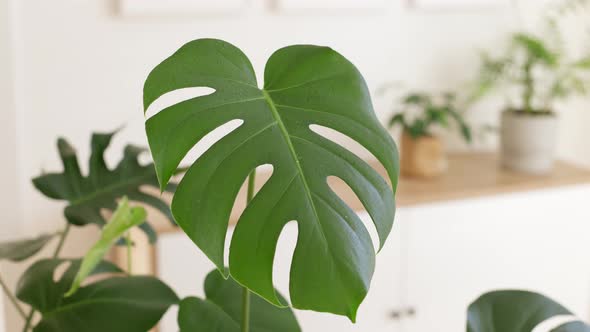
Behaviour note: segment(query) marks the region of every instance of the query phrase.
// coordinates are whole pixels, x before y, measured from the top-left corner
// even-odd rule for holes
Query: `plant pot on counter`
[[[448,167],[448,163],[443,142],[438,138],[434,136],[420,136],[415,138],[404,131],[401,138],[401,148],[400,171],[403,176],[427,178],[435,177],[445,173]]]
[[[558,122],[555,114],[550,112],[537,113],[518,111],[504,111],[501,117],[501,162],[504,167],[517,171],[534,174],[546,174],[552,170],[555,158],[555,152]]]

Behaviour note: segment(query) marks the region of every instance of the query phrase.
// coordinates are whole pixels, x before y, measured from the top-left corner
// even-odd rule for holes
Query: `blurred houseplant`
[[[471,141],[472,137],[471,130],[465,121],[455,94],[447,93],[437,96],[420,92],[413,92],[403,97],[401,101],[401,108],[390,118],[389,127],[401,126],[402,130],[401,139],[401,175],[423,177],[433,177],[444,173],[447,168],[447,162],[444,144],[440,138],[435,134],[435,130],[439,128],[450,129],[456,126],[467,143]]]
[[[587,95],[590,90],[590,55],[572,60],[558,42],[551,43],[550,38],[544,39],[529,33],[517,33],[511,36],[509,46],[504,55],[497,58],[485,52],[481,55],[482,63],[478,80],[476,96],[483,96],[500,88],[507,96],[508,104],[501,117],[501,161],[504,166],[514,170],[532,173],[548,173],[552,168],[554,158],[557,135],[557,118],[554,103],[559,100],[564,100],[576,95]],[[553,35],[560,37],[556,27],[552,25]]]
[[[103,212],[112,213],[116,210],[118,200],[124,196],[143,202],[160,210],[172,220],[167,204],[158,197],[143,192],[142,186],[157,186],[156,174],[152,164],[142,165],[137,160],[143,149],[130,145],[125,148],[123,158],[114,169],[107,169],[104,154],[110,143],[114,133],[92,135],[89,175],[84,176],[81,172],[75,150],[65,139],[59,139],[57,144],[64,172],[44,174],[33,179],[34,186],[47,197],[68,202],[64,210],[65,222],[62,231],[25,240],[0,243],[0,260],[19,263],[35,255],[57,238],[57,243],[51,257],[37,260],[23,273],[14,292],[2,281],[3,290],[24,321],[23,332],[31,330],[38,332],[51,331],[134,331],[125,327],[131,326],[138,330],[145,331],[155,324],[169,307],[179,300],[170,288],[156,278],[130,276],[111,263],[102,260],[102,255],[96,256],[92,267],[87,268],[86,275],[101,275],[106,278],[84,286],[77,294],[68,298],[64,297],[81,265],[83,260],[60,258],[62,249],[72,227],[97,226],[112,234],[108,241],[120,239],[120,243],[129,245],[128,241],[123,240],[119,232],[112,233],[112,229],[126,231],[128,221],[131,226],[139,226],[153,242],[156,238],[153,229],[146,221],[145,210],[131,207],[124,199],[108,224]],[[121,327],[114,323],[121,314],[125,315],[125,326]],[[65,272],[55,280],[54,275],[57,269],[67,265]],[[176,185],[172,184],[166,189],[173,191]],[[41,315],[38,321],[35,316],[36,312]],[[27,311],[23,304],[30,306]]]

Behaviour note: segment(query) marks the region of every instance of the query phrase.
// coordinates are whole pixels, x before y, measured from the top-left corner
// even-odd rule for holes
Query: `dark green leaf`
[[[203,300],[196,298],[187,298],[181,302],[178,320],[182,332],[239,332],[242,320],[242,303],[240,299],[243,291],[241,286],[231,278],[225,280],[216,269],[208,275],[205,282],[205,291],[207,299]],[[297,332],[301,330],[291,309],[276,307],[255,294],[251,294],[250,332]],[[277,293],[282,302],[286,303],[285,299]]]
[[[178,323],[180,328],[180,332],[240,332],[240,327],[237,322],[214,303],[194,297],[189,297],[184,299],[180,303],[178,317]],[[238,301],[239,297],[234,300]]]
[[[143,202],[156,208],[166,215],[173,224],[174,222],[167,204],[158,197],[140,191],[141,186],[159,187],[153,164],[142,166],[137,159],[144,149],[129,144],[125,149],[123,158],[115,168],[111,170],[107,168],[104,158],[104,154],[110,143],[114,133],[107,134],[93,134],[91,145],[92,150],[89,162],[89,173],[86,177],[81,174],[75,150],[68,142],[60,138],[58,142],[58,150],[65,170],[61,173],[44,174],[32,180],[37,189],[50,198],[68,201],[69,205],[65,208],[65,215],[69,223],[76,225],[96,224],[102,226],[105,222],[100,210],[114,210],[117,199],[123,196],[127,196],[132,200]],[[151,242],[155,241],[155,237],[149,226],[143,227]]]
[[[177,303],[178,299],[172,290],[158,279],[146,276],[135,276],[131,277],[117,277],[106,279],[82,288],[74,295],[63,300],[60,307],[43,313],[43,320],[34,328],[34,332],[102,332],[106,331],[113,332],[146,332],[155,326],[169,307]]]
[[[560,315],[571,315],[572,313],[563,306],[548,298],[540,294],[526,291],[514,290],[504,290],[491,292],[483,295],[469,306],[468,313],[467,332],[530,332],[539,324],[552,317]],[[570,330],[573,331],[587,331],[585,330]]]
[[[81,264],[81,259],[72,260],[60,259],[45,259],[36,262],[24,272],[17,285],[16,294],[20,300],[31,305],[36,309],[42,312],[53,310],[60,306],[63,300],[63,296],[72,283]],[[118,273],[123,272],[115,265],[106,261],[102,261],[92,272],[91,275],[106,273]],[[69,265],[59,280],[54,281],[54,272],[61,264]]]
[[[230,271],[235,279],[272,303],[281,305],[272,283],[273,258],[279,235],[288,221],[297,220],[299,232],[291,269],[290,294],[294,307],[336,313],[355,319],[357,308],[367,294],[374,269],[375,252],[368,232],[355,212],[343,203],[327,184],[327,176],[340,177],[355,191],[372,217],[382,246],[391,230],[395,210],[393,192],[385,180],[364,161],[339,145],[313,132],[309,125],[325,126],[347,135],[368,149],[384,165],[395,188],[397,184],[398,160],[394,142],[375,116],[367,87],[360,73],[349,61],[330,48],[305,45],[286,47],[274,53],[266,64],[264,89],[259,89],[251,63],[239,49],[221,40],[202,39],[188,43],[151,71],[144,87],[144,105],[146,109],[157,99],[168,92],[189,87],[209,87],[217,90],[212,94],[190,99],[166,108],[147,120],[146,129],[161,186],[166,185],[180,162],[192,147],[211,131],[232,120],[241,119],[245,123],[217,142],[196,161],[182,179],[172,203],[172,210],[179,225],[209,258],[223,271],[224,244],[231,210],[239,189],[247,177],[258,166],[272,163],[274,170],[272,176],[242,214],[233,235],[230,252]]]
[[[42,320],[34,327],[34,332],[105,332],[145,332],[154,326],[169,307],[179,301],[173,291],[160,281],[151,277],[114,277],[96,282],[82,288],[72,296],[67,298],[62,297],[71,284],[80,266],[80,260],[69,261],[61,260],[44,260],[35,264],[25,272],[18,285],[17,295],[20,300],[31,305],[42,314]],[[121,272],[116,266],[103,261],[97,267],[92,274]],[[53,278],[56,268],[64,262],[71,262],[70,266],[58,281],[54,283]]]
[[[15,262],[19,262],[24,260],[36,254],[57,235],[55,234],[45,234],[32,239],[21,240],[5,242],[0,244],[0,261],[7,260]]]

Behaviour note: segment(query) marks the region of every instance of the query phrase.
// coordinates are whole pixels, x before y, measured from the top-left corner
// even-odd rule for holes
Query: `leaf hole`
[[[552,331],[565,324],[578,321],[580,319],[572,315],[556,315],[538,324],[531,332],[548,332]]]
[[[335,176],[329,176],[327,180],[328,185],[336,195],[350,207],[354,210],[357,215],[364,225],[370,236],[375,252],[378,252],[380,247],[380,242],[377,230],[372,218],[370,217],[368,213],[362,213],[359,216],[359,212],[364,212],[365,209],[360,199],[348,184],[341,179]]]
[[[178,89],[164,94],[154,101],[147,109],[145,114],[147,118],[151,117],[156,114],[160,111],[177,103],[195,98],[209,95],[214,93],[216,90],[212,88],[208,87],[190,87],[188,88]]]
[[[247,205],[247,196],[249,179],[248,175],[245,179],[235,199],[230,217],[230,224],[234,224],[239,220]],[[264,164],[256,167],[256,176],[254,190],[254,197],[266,183],[270,178],[274,172],[274,168],[272,164]],[[229,266],[229,254],[231,239],[233,232],[227,234],[224,252],[225,253],[224,262],[225,266]]]
[[[54,269],[53,274],[53,281],[54,283],[58,283],[62,278],[66,272],[70,267],[72,263],[69,261],[63,261]]]
[[[278,291],[284,296],[288,296],[289,290],[290,272],[294,253],[298,238],[298,225],[296,221],[289,221],[283,228],[279,236],[273,260],[273,284]]]
[[[242,125],[244,121],[239,119],[235,119],[228,122],[216,128],[208,133],[191,148],[180,162],[180,167],[187,167],[191,165],[202,155],[208,150],[216,143],[224,137],[232,132]]]
[[[372,153],[361,144],[349,136],[341,132],[328,127],[312,124],[309,127],[313,132],[339,145],[364,160],[369,162],[374,167],[379,170],[380,174],[384,175],[385,174],[383,165],[379,161]],[[387,175],[384,178],[389,181]]]

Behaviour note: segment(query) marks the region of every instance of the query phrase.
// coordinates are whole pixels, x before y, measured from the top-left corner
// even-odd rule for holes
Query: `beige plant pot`
[[[438,137],[428,136],[419,137],[414,139],[404,131],[401,138],[401,151],[400,170],[402,175],[410,177],[432,178],[445,173],[448,167],[448,163],[443,142]]]
[[[501,162],[503,166],[512,170],[533,174],[546,174],[552,170],[555,158],[555,149],[556,145],[558,124],[557,117],[553,114],[530,115],[511,111],[504,111],[501,117]]]

